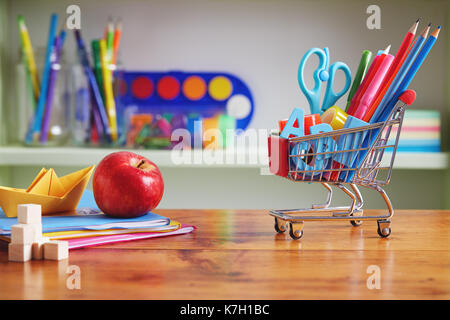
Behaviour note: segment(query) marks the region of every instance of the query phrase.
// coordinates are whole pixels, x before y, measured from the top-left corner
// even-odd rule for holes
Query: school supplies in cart
[[[406,91],[399,100],[387,121],[355,128],[343,129],[301,137],[296,137],[285,139],[275,135],[269,136],[269,164],[271,172],[293,181],[312,182],[321,183],[328,191],[327,203],[319,205],[314,205],[309,209],[271,210],[269,214],[275,217],[275,230],[281,233],[286,231],[289,223],[289,234],[294,239],[302,238],[304,221],[337,220],[350,221],[352,225],[359,226],[363,221],[374,220],[378,223],[378,234],[382,237],[388,237],[391,232],[390,223],[394,212],[390,199],[382,187],[388,184],[390,180],[406,105],[410,105],[416,99],[413,91]],[[357,186],[361,186],[378,191],[384,200],[388,208],[388,214],[375,216],[363,216],[363,198]],[[369,136],[375,135],[374,143],[368,148],[359,167],[340,167],[336,169],[330,167],[331,161],[323,161],[327,159],[342,162],[346,154],[350,160],[344,163],[350,164],[353,158],[362,156],[360,152],[364,151],[362,135]],[[338,207],[330,207],[332,196],[332,185],[337,187],[350,197],[352,202],[350,206]],[[350,146],[340,149],[338,143],[333,143],[335,139],[348,141]],[[334,182],[331,178],[333,172],[337,172],[339,176],[344,174],[344,180]],[[395,144],[387,144],[393,128],[396,128]],[[279,163],[288,163],[281,171]],[[350,180],[346,179],[350,172],[355,173]],[[298,163],[306,163],[306,166],[299,166]]]
[[[436,28],[425,42],[430,26],[429,24],[412,44],[418,24],[417,20],[405,37],[395,57],[389,54],[390,46],[378,52],[361,81],[361,75],[356,75],[353,83],[360,83],[357,89],[352,88],[352,97],[347,99],[347,109],[335,105],[319,110],[318,106],[320,94],[311,95],[319,86],[321,78],[328,79],[328,73],[320,68],[314,72],[315,87],[312,91],[305,88],[304,80],[299,78],[300,87],[308,99],[310,106],[317,114],[305,115],[303,109],[295,108],[288,120],[280,120],[280,133],[269,135],[269,151],[270,169],[272,173],[293,181],[319,182],[329,191],[327,201],[324,205],[314,205],[309,209],[273,210],[269,213],[275,217],[275,228],[277,232],[285,232],[289,223],[291,238],[298,239],[303,235],[303,222],[307,220],[341,220],[350,221],[354,226],[358,226],[365,220],[376,220],[378,224],[378,233],[382,238],[391,235],[390,220],[394,212],[389,198],[382,187],[389,183],[396,153],[399,148],[399,141],[406,105],[411,105],[417,95],[408,86],[428,55],[438,36],[441,27]],[[362,186],[379,191],[388,208],[388,215],[363,216],[363,201],[358,186]],[[352,200],[352,205],[344,207],[330,207],[332,195],[332,186],[336,186],[348,195]],[[314,52],[322,52],[314,47],[306,53],[300,62],[299,75],[303,74],[305,60]],[[310,119],[320,115],[320,121],[308,126]],[[362,60],[359,67],[359,73],[368,66]],[[319,55],[319,66],[323,63],[324,57]],[[427,137],[432,138],[437,134],[428,132]],[[310,103],[313,96],[314,104]]]

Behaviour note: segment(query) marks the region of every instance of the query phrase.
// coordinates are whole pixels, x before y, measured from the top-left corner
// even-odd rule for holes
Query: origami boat
[[[42,169],[27,189],[20,189],[0,186],[0,206],[7,217],[17,217],[17,206],[20,204],[37,204],[41,205],[43,215],[53,214],[55,213],[75,210],[88,183],[95,166],[91,166],[59,178],[53,169]]]

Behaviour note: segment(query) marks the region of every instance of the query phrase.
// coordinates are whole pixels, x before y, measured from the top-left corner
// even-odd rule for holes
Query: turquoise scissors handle
[[[329,49],[312,48],[306,52],[301,61],[298,70],[298,82],[301,89],[305,95],[310,106],[311,114],[320,114],[335,104],[337,100],[347,92],[351,84],[351,73],[349,68],[344,62],[335,62],[329,68]],[[312,54],[316,54],[319,58],[319,63],[318,68],[313,72],[314,86],[312,90],[311,90],[306,87],[304,76],[304,70],[306,62]],[[344,73],[346,78],[344,88],[337,93],[333,91],[333,86],[335,75],[338,70],[342,70]],[[320,103],[321,93],[321,84],[327,80],[327,85],[322,106],[322,108]]]
[[[321,113],[320,106],[321,85],[323,81],[327,81],[329,77],[328,70],[329,59],[328,48],[323,49],[317,48],[312,48],[306,52],[301,61],[298,70],[298,82],[300,87],[302,91],[306,97],[310,106],[311,114]],[[314,82],[314,86],[312,90],[310,90],[306,87],[306,83],[304,77],[304,68],[307,61],[312,54],[316,54],[319,58],[319,64],[318,68],[314,71],[313,76]]]
[[[349,68],[345,63],[341,62],[335,62],[330,66],[329,71],[329,77],[326,89],[322,106],[322,112],[333,106],[348,90],[351,84],[351,72]],[[343,89],[337,93],[333,91],[333,86],[335,75],[338,70],[342,70],[344,72],[346,80],[345,79],[345,84]]]

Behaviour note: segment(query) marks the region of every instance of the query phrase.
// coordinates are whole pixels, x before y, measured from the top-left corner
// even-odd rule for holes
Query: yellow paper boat
[[[75,210],[88,183],[94,169],[94,165],[78,171],[74,172],[65,176],[58,178],[53,169],[42,169],[27,189],[21,189],[6,187],[0,187],[0,206],[7,217],[17,217],[17,206],[20,204],[37,204],[41,205],[43,215]]]

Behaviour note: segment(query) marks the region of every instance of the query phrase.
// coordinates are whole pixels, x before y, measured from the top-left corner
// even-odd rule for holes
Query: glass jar
[[[45,54],[45,50],[39,48],[36,52],[36,76],[30,72],[22,53],[21,60],[16,64],[15,73],[15,96],[14,107],[10,113],[11,119],[15,125],[10,126],[11,133],[10,140],[13,142],[21,142],[28,146],[57,146],[64,145],[68,140],[70,132],[70,118],[71,90],[69,84],[69,70],[62,51],[60,59],[51,63],[46,98],[40,101],[40,97],[42,88],[42,72]],[[42,112],[40,119],[36,119],[37,112],[40,105]],[[34,85],[34,76],[37,81],[38,86],[37,91]]]

